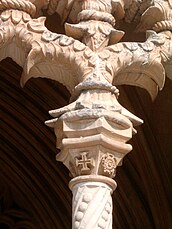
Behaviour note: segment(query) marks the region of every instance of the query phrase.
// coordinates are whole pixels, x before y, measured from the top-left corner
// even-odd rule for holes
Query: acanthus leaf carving
[[[91,66],[86,67],[84,71],[83,76],[89,74],[85,72],[91,73],[90,71],[95,72],[89,68],[95,68],[95,63],[100,63],[99,65],[101,69],[100,71],[109,82],[112,82],[112,77],[109,75],[115,75],[113,68],[110,63],[107,59],[113,51],[119,53],[118,61],[114,61],[119,74],[121,68],[126,65],[124,63],[130,62],[130,67],[132,62],[134,63],[134,57],[131,52],[136,53],[139,49],[141,52],[145,51],[145,62],[143,59],[144,66],[145,65],[147,60],[149,62],[150,55],[146,53],[151,52],[154,45],[159,45],[164,43],[166,39],[164,34],[160,35],[152,36],[152,40],[148,39],[145,43],[127,43],[117,44],[113,46],[107,47],[108,51],[102,50],[99,55],[100,58],[97,58],[93,52],[89,51],[91,56],[89,58],[87,54],[85,61],[83,57],[84,56],[75,58],[75,53],[76,52],[84,52],[85,48],[84,44],[66,36],[62,35],[55,34],[48,31],[44,25],[44,17],[36,19],[30,19],[26,24],[27,28],[25,29],[30,32],[27,35],[28,38],[28,43],[30,43],[31,48],[34,47],[34,43],[32,43],[32,39],[33,35],[36,35],[39,42],[42,47],[47,46],[46,44],[50,43],[51,41],[55,41],[56,47],[52,44],[50,50],[56,49],[55,53],[54,51],[50,54],[51,51],[47,51],[47,54],[44,54],[44,56],[53,56],[56,52],[56,58],[58,56],[58,50],[62,50],[64,45],[64,49],[68,50],[67,53],[71,52],[69,59],[69,61],[75,62],[76,58],[78,64],[82,66],[83,60],[87,66],[87,62],[91,64]],[[100,29],[100,33],[102,33],[109,37],[109,29],[104,25],[100,23],[99,27],[95,27]],[[120,55],[123,60],[123,53],[130,58],[124,61],[120,59]],[[97,30],[93,31],[88,29],[86,30],[91,34],[95,34]],[[121,48],[125,48],[123,52],[121,54]],[[95,29],[93,24],[90,28]],[[163,84],[161,84],[159,88],[162,88]],[[22,39],[20,34],[19,40]],[[69,48],[73,43],[73,47]],[[119,65],[119,61],[121,62],[121,66]],[[16,29],[17,32],[20,29]],[[23,40],[27,40],[23,37]],[[28,67],[31,64],[27,64]],[[126,66],[128,70],[129,66]],[[142,85],[136,84],[142,87]],[[128,48],[129,52],[126,51]],[[88,62],[86,61],[88,57]],[[139,64],[138,66],[143,66]],[[117,84],[121,82],[118,81]],[[14,21],[17,23],[17,20]],[[29,47],[29,44],[26,46]],[[17,18],[21,18],[21,16]],[[94,39],[97,40],[97,38]],[[68,46],[68,48],[65,47]],[[66,51],[61,51],[64,52]],[[27,73],[28,75],[28,70]],[[56,79],[57,81],[57,76]],[[129,81],[128,82],[130,85]]]
[[[125,32],[114,29],[111,25],[106,22],[99,22],[97,25],[96,21],[87,21],[89,22],[82,23],[82,22],[76,25],[71,25],[67,23],[66,24],[65,26],[67,35],[74,37],[76,39],[82,40],[82,42],[92,49],[94,51],[99,51],[101,50],[109,44],[107,43],[112,44],[117,43],[123,37],[124,33]]]
[[[48,42],[53,41],[57,39],[62,35],[54,33],[53,33],[47,30],[45,30],[44,32],[43,30],[42,39],[43,41]]]
[[[27,80],[31,77],[38,77],[44,75],[49,78],[54,79],[62,83],[72,92],[74,85],[76,86],[79,79],[78,78],[84,77],[87,71],[91,72],[91,68],[86,66],[88,61],[83,55],[84,50],[88,48],[82,43],[64,35],[60,35],[54,36],[54,34],[50,35],[50,32],[46,31],[43,35],[37,45],[34,41],[33,46],[34,47],[29,54],[25,66],[28,66],[24,70],[24,74],[21,80],[25,84]],[[44,72],[38,67],[41,66],[42,68],[41,62],[48,67],[44,68]],[[59,75],[55,74],[55,71],[58,71],[60,73]],[[74,77],[68,78],[69,73]],[[82,68],[85,62],[85,69]],[[71,64],[75,69],[70,68]],[[62,74],[64,71],[65,79]],[[50,64],[50,61],[53,61],[53,64]],[[47,40],[47,35],[44,34],[49,34]],[[53,41],[51,40],[53,36]],[[77,53],[77,58],[75,57]],[[34,73],[35,69],[37,71]],[[82,74],[80,73],[84,70]]]
[[[113,83],[118,85],[119,84],[129,84],[142,87],[148,90],[151,95],[152,99],[154,99],[157,93],[157,84],[161,90],[164,84],[165,77],[165,73],[164,66],[165,60],[162,55],[162,50],[167,51],[166,56],[168,56],[168,61],[170,61],[172,57],[171,54],[171,34],[169,31],[168,35],[164,32],[158,34],[154,32],[149,31],[149,35],[147,41],[143,43],[125,43],[117,44],[110,46],[105,49],[109,50],[112,54],[112,56],[110,55],[113,60],[113,63],[111,60],[114,76]],[[117,58],[117,62],[114,62],[114,55],[118,52],[119,53]],[[152,85],[149,89],[148,84]],[[123,49],[119,48],[123,46]],[[126,75],[128,71],[128,76]]]
[[[37,19],[31,19],[26,23],[19,25],[21,23],[16,24],[16,29],[18,40],[21,41],[22,48],[26,44],[27,49],[26,52],[30,49],[30,53],[25,64],[25,73],[22,78],[23,83],[27,81],[31,77],[39,77],[43,72],[39,70],[38,63],[42,68],[41,61],[47,64],[48,72],[51,68],[50,74],[44,73],[48,77],[59,81],[65,85],[71,92],[73,87],[77,85],[78,80],[84,80],[95,74],[102,80],[103,78],[108,82],[117,84],[121,84],[125,83],[140,86],[145,88],[145,85],[150,78],[151,85],[150,90],[153,99],[156,93],[153,87],[157,88],[156,84],[158,84],[160,89],[163,87],[164,81],[164,71],[161,65],[162,59],[164,60],[167,55],[169,61],[171,57],[170,54],[164,54],[166,50],[160,51],[165,41],[167,43],[167,38],[164,34],[158,34],[149,32],[149,37],[145,43],[121,43],[109,46],[109,47],[95,55],[91,50],[82,43],[72,38],[70,38],[64,35],[55,34],[48,31],[44,25],[45,18],[39,18]],[[75,73],[74,81],[75,83],[68,87],[70,81],[65,79],[60,76],[58,80],[57,74],[54,74],[57,69],[55,66],[55,62],[58,62],[60,57],[65,57],[66,62],[62,65],[63,67],[59,72],[66,74],[67,69],[64,70],[64,65],[68,62],[74,63],[79,67],[78,77]],[[145,70],[147,66],[155,72],[151,75],[147,75]],[[100,23],[99,31],[107,34],[109,34],[109,30],[105,31]],[[155,54],[156,61],[151,62],[151,51]],[[157,68],[161,74],[158,80],[155,75]],[[34,35],[36,34],[39,48],[33,40]],[[54,62],[53,68],[48,64],[52,59]],[[128,77],[127,73],[128,71],[130,76],[133,72],[136,77]],[[83,66],[85,66],[84,72],[80,76]],[[119,53],[118,57],[114,58],[115,57],[114,53]],[[155,51],[153,47],[159,48],[159,51]],[[136,83],[137,73],[140,76]],[[8,27],[14,29],[15,26],[11,23],[12,27]],[[28,32],[24,34],[24,28]],[[113,60],[113,66],[111,63],[111,57]],[[40,56],[41,52],[44,53],[42,57]],[[147,77],[147,80],[143,80],[145,76]],[[55,44],[50,44],[53,40]],[[142,55],[137,55],[137,53],[142,53]],[[126,70],[121,72],[121,68]],[[33,68],[37,69],[35,73]],[[32,73],[29,77],[31,70],[32,68]],[[38,55],[36,59],[34,55]],[[7,20],[10,20],[9,15]],[[60,66],[63,61],[60,61]],[[168,39],[171,40],[170,35]],[[85,59],[83,54],[83,53],[85,54]],[[76,51],[77,53],[77,59],[76,56]],[[124,56],[126,57],[124,61]],[[31,60],[34,59],[34,62]],[[170,47],[170,40],[169,45]]]

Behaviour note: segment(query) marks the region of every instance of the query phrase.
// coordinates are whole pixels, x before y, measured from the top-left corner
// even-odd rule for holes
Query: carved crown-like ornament
[[[0,60],[10,57],[23,67],[23,74],[21,78],[21,85],[24,85],[31,77],[43,77],[53,79],[65,85],[71,94],[71,103],[65,107],[49,112],[53,119],[46,122],[47,125],[54,128],[57,138],[57,147],[61,150],[56,159],[62,161],[69,169],[72,176],[87,175],[100,175],[114,177],[116,167],[121,164],[122,158],[133,148],[127,142],[135,132],[134,126],[141,124],[142,120],[132,114],[119,104],[118,99],[119,92],[116,86],[123,84],[135,85],[146,89],[154,100],[159,90],[163,88],[166,68],[171,69],[172,57],[172,29],[171,24],[172,8],[171,1],[153,0],[147,5],[148,1],[106,0],[85,0],[81,1],[77,0],[49,0],[36,1],[14,0],[0,0]],[[146,42],[119,42],[125,33],[117,29],[116,25],[121,18],[130,22],[134,20],[139,22],[138,30],[146,32]],[[49,13],[59,13],[63,21],[69,21],[73,24],[65,23],[66,35],[58,34],[49,31],[45,26],[45,17],[39,17],[42,8],[47,8]]]

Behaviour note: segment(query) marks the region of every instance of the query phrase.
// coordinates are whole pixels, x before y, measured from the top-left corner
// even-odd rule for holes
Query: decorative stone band
[[[93,20],[107,22],[113,26],[115,26],[115,18],[110,14],[105,12],[101,12],[94,10],[84,10],[78,14],[78,22],[83,21]]]
[[[36,12],[36,8],[34,4],[27,0],[0,0],[0,10],[8,10],[10,9],[21,10],[25,12],[26,12],[32,16],[34,16]]]
[[[95,80],[94,78],[92,79],[84,80],[84,81],[78,84],[75,88],[75,90],[73,96],[74,97],[78,96],[81,92],[81,91],[86,90],[92,89],[91,90],[95,89],[99,89],[108,91],[116,95],[117,99],[119,95],[119,89],[118,91],[117,87],[113,86],[108,82],[101,80],[103,81],[97,80],[99,79]]]
[[[73,205],[72,212],[73,218],[72,225],[72,229],[112,229],[112,199],[111,195],[117,186],[115,181],[109,178],[101,176],[95,176],[91,175],[89,176],[81,176],[75,178],[70,181],[69,186],[73,193]]]

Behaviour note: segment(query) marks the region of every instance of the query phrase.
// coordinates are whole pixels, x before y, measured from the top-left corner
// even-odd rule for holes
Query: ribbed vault
[[[71,228],[71,200],[72,196],[68,187],[68,183],[70,179],[67,169],[60,163],[55,161],[55,156],[57,152],[55,145],[55,136],[52,130],[44,125],[44,121],[49,119],[48,111],[63,106],[67,104],[70,96],[67,90],[61,85],[55,82],[44,79],[33,79],[28,82],[26,86],[22,89],[19,85],[22,69],[10,59],[6,59],[0,63],[0,105],[1,109],[0,154],[0,228],[37,229],[67,229]],[[172,82],[167,79],[164,89],[153,103],[147,94],[144,90],[125,86],[120,89],[120,102],[131,111],[143,119],[145,123],[137,129],[138,133],[133,138],[131,143],[134,149],[124,160],[123,166],[118,169],[116,179],[118,186],[117,190],[113,193],[114,207],[114,228],[119,229],[168,229],[172,228],[171,201],[172,185],[171,181],[172,147]]]

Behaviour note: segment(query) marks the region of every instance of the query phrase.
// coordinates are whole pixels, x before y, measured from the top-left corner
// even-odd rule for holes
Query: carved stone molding
[[[163,89],[165,78],[165,68],[171,69],[172,58],[171,5],[170,1],[153,0],[148,6],[144,1],[106,0],[61,1],[53,0],[49,2],[45,1],[33,1],[13,0],[9,1],[0,1],[1,12],[0,43],[1,50],[0,59],[10,57],[24,68],[20,84],[24,85],[30,78],[43,77],[53,79],[65,85],[71,94],[71,103],[65,107],[50,111],[53,119],[46,122],[48,126],[53,127],[57,138],[57,146],[61,151],[57,156],[57,160],[62,161],[69,170],[73,179],[70,187],[74,193],[74,203],[73,228],[99,228],[112,228],[111,220],[112,204],[110,204],[109,215],[107,219],[99,214],[97,219],[90,220],[92,208],[87,208],[87,220],[82,221],[85,210],[78,212],[79,207],[83,209],[82,196],[87,189],[94,193],[99,193],[109,200],[103,204],[101,198],[95,196],[92,203],[97,203],[103,211],[106,207],[110,200],[110,195],[114,187],[112,178],[116,175],[116,167],[121,164],[123,157],[132,150],[132,146],[126,143],[136,133],[135,126],[140,125],[143,121],[124,108],[118,101],[119,91],[115,86],[125,84],[139,86],[146,89],[154,100],[159,90]],[[116,22],[123,18],[130,21],[137,17],[138,8],[142,15],[139,19],[140,23],[137,30],[144,31],[148,29],[145,42],[118,42],[123,38],[124,32],[116,28]],[[33,19],[43,7],[49,7],[49,13],[58,12],[64,22],[69,17],[73,24],[65,23],[66,35],[57,34],[49,31],[44,24],[46,18],[40,17]],[[155,13],[154,21],[149,18]],[[73,185],[76,180],[77,184]]]

